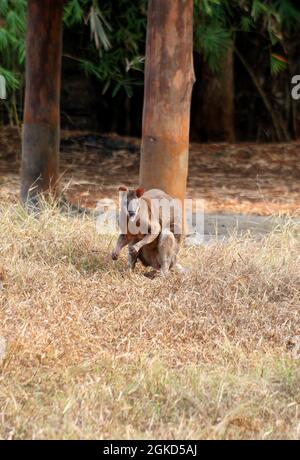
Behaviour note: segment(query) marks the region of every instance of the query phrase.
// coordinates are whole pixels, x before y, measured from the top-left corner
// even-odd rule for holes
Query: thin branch
[[[236,54],[244,66],[248,73],[259,94],[261,97],[263,102],[271,117],[278,141],[289,141],[290,139],[289,135],[284,123],[280,114],[276,113],[273,108],[266,93],[259,82],[254,72],[239,51],[235,46],[234,50]]]

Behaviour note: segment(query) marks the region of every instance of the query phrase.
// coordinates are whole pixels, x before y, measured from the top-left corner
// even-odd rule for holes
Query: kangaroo
[[[180,271],[184,270],[177,262],[177,255],[181,238],[181,205],[169,195],[158,189],[152,189],[146,192],[142,187],[135,190],[129,190],[125,187],[120,187],[118,192],[123,192],[121,202],[120,218],[126,222],[126,228],[120,234],[115,247],[112,253],[112,259],[117,260],[122,249],[128,245],[128,264],[130,271],[134,270],[137,260],[140,260],[144,266],[150,266],[165,276],[171,268],[175,268]]]

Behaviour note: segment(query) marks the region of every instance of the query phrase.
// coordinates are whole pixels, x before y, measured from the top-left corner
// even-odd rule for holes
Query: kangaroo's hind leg
[[[130,252],[130,248],[133,244],[134,243],[130,243],[128,249],[128,267],[130,271],[133,271],[135,267],[138,257],[138,253],[134,254],[131,250]]]
[[[158,247],[158,254],[160,265],[161,275],[167,275],[171,267],[176,263],[177,245],[174,235],[171,231],[167,230],[163,230],[159,236]]]

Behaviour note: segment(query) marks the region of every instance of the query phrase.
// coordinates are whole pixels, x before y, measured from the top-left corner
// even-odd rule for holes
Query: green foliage
[[[102,93],[109,91],[113,97],[121,90],[125,91],[129,97],[132,93],[132,86],[143,83],[142,73],[138,78],[136,71],[143,72],[144,53],[146,30],[146,0],[137,0],[133,2],[123,0],[101,1],[101,11],[97,1],[77,0],[72,0],[71,5],[67,4],[65,12],[65,18],[70,28],[75,27],[78,22],[84,22],[83,27],[89,25],[93,44],[86,40],[84,46],[80,51],[80,55],[70,54],[67,57],[78,63],[86,75],[92,75],[98,79],[102,85]],[[70,22],[71,12],[75,9],[76,13],[74,22]],[[79,14],[79,6],[84,13]]]
[[[207,25],[205,24],[201,24],[196,28],[195,35],[195,40],[198,45],[198,49],[202,51],[210,67],[214,71],[218,71],[220,59],[226,50],[232,43],[231,36],[228,30],[227,30],[221,25],[217,23],[212,23]]]
[[[283,58],[272,53],[271,58],[270,66],[271,68],[271,73],[272,75],[276,75],[283,71],[287,68],[287,62],[282,59]]]
[[[11,71],[1,66],[0,67],[0,75],[2,75],[5,79],[7,88],[11,90],[15,90],[19,88],[20,86],[20,82],[13,71]]]
[[[1,103],[5,108],[11,123],[19,124],[16,99],[18,92],[22,87],[24,83],[24,71],[25,49],[24,41],[25,25],[26,0],[0,0],[0,74],[6,79],[7,99]]]
[[[242,16],[240,22],[240,27],[241,31],[246,32],[250,32],[253,28],[254,30],[255,24],[253,20],[254,19],[249,16]]]
[[[25,18],[26,0],[1,0],[0,5],[0,72],[5,78],[9,95],[22,85],[24,75],[24,61],[25,51],[24,44]]]
[[[274,47],[281,46],[283,56],[285,53],[283,43],[283,31],[290,31],[300,28],[300,11],[293,4],[290,0],[200,0],[194,0],[195,4],[194,30],[195,42],[195,49],[201,52],[213,71],[218,71],[220,64],[220,58],[228,47],[232,46],[233,41],[238,38],[238,33],[258,33],[268,44],[270,53],[271,71],[275,75],[286,68],[284,57],[280,58],[272,56]]]
[[[78,0],[69,0],[69,2],[65,5],[64,12],[64,22],[68,28],[74,25],[83,23],[84,19],[84,12],[83,7],[87,5],[89,3]]]
[[[91,39],[93,39],[96,47],[98,50],[102,46],[107,51],[111,46],[110,42],[107,36],[106,30],[111,30],[110,26],[106,20],[99,7],[97,0],[71,0],[64,6],[64,18],[63,16],[64,24],[69,28],[81,24],[90,25]]]
[[[89,23],[90,21],[91,34],[91,38],[93,38],[97,49],[100,49],[101,43],[106,51],[111,48],[111,43],[107,36],[105,29],[111,30],[111,28],[105,19],[103,15],[97,6],[92,6],[89,13],[88,18]]]
[[[274,0],[273,2],[274,8],[277,13],[282,27],[289,32],[294,31],[299,26],[300,22],[300,13],[299,9],[295,7],[293,3],[289,0]]]
[[[71,50],[65,50],[63,58],[73,62],[75,71],[79,67],[85,75],[92,76],[98,80],[102,93],[109,92],[113,98],[121,89],[131,96],[133,85],[143,83],[143,71],[146,30],[146,20],[147,0],[67,0],[64,7],[64,24],[76,38]],[[283,31],[291,32],[300,27],[300,11],[291,0],[194,0],[194,46],[204,57],[213,71],[218,71],[222,55],[233,43],[240,33],[258,33],[268,44],[270,55],[270,67],[272,74],[277,74],[286,68],[286,62],[284,62]],[[9,99],[6,104],[16,100],[16,92],[24,86],[24,66],[25,54],[24,37],[27,0],[0,0],[0,73],[6,78]],[[277,51],[282,45],[282,53]]]
[[[132,95],[132,84],[142,84],[142,75],[139,79],[132,75],[132,71],[143,71],[145,37],[146,33],[146,0],[137,0],[133,2],[126,0],[69,0],[64,6],[64,26],[82,38],[80,47],[72,54],[68,53],[64,54],[63,58],[71,59],[86,75],[92,75],[98,79],[104,93],[110,90],[112,96],[116,95],[122,88],[128,95]],[[16,99],[16,90],[22,88],[24,84],[25,44],[25,19],[27,4],[27,0],[0,0],[0,73],[5,77],[8,91],[8,98],[5,104],[11,111],[10,104]]]
[[[265,14],[268,14],[269,12],[268,5],[267,7],[266,2],[263,2],[259,0],[253,0],[252,3],[250,13],[254,21],[256,21],[262,16]]]
[[[201,52],[204,56],[210,67],[213,71],[217,71],[219,68],[220,59],[226,50],[232,43],[232,33],[228,21],[231,11],[228,3],[221,0],[194,0],[194,37],[195,49]]]

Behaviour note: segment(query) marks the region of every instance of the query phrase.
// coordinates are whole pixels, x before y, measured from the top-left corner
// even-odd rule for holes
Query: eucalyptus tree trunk
[[[62,30],[63,0],[28,0],[26,43],[26,78],[22,146],[21,191],[21,201],[25,204],[36,203],[38,194],[55,189],[58,176],[60,132],[60,96],[61,74]]]
[[[193,99],[192,114],[192,134],[193,138],[206,142],[234,142],[235,138],[234,121],[234,75],[233,56],[234,52],[232,45],[224,53],[219,63],[219,71],[213,72],[203,57],[195,60],[199,69],[195,72],[200,74],[199,83],[195,87]]]
[[[145,80],[142,144],[140,171],[140,184],[147,189],[158,188],[181,200],[185,199],[188,164],[190,112],[191,95],[194,78],[192,51],[193,51],[193,0],[148,0],[148,21],[146,47]]]

